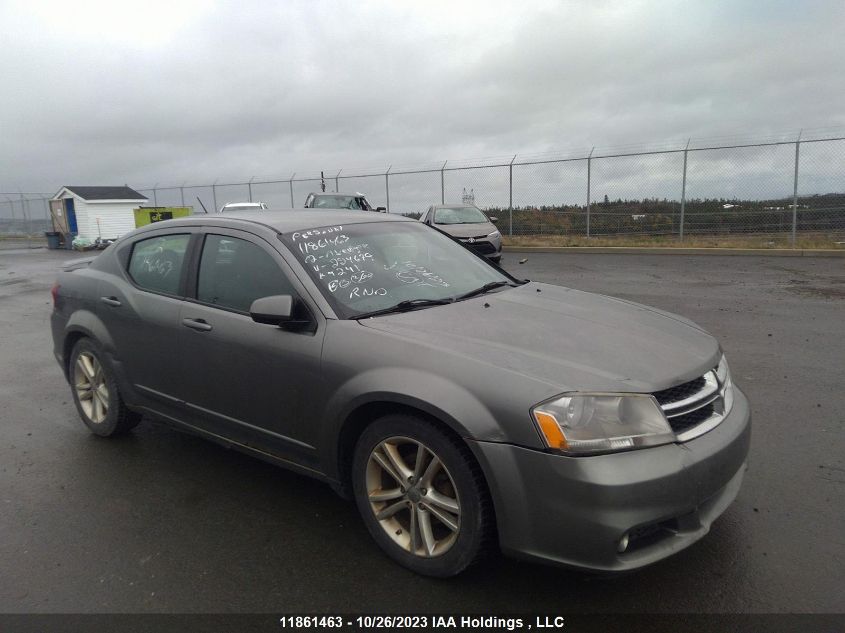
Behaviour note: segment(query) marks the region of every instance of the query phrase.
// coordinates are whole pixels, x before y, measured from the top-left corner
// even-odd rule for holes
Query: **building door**
[[[49,202],[53,226],[53,230],[62,233],[68,233],[69,229],[66,215],[63,208],[62,200],[52,200]]]
[[[77,220],[75,212],[74,203],[73,198],[67,198],[63,201],[65,202],[65,209],[69,228],[69,232],[74,233],[78,233]]]

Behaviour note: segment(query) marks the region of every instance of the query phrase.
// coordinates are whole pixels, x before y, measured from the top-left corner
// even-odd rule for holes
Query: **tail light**
[[[54,309],[58,308],[59,293],[60,285],[55,282],[51,289],[51,294],[53,302]]]

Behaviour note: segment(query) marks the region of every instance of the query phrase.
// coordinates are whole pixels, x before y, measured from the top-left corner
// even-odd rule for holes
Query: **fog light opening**
[[[629,543],[629,536],[626,532],[619,541],[617,545],[617,550],[619,554],[623,553],[627,550]]]

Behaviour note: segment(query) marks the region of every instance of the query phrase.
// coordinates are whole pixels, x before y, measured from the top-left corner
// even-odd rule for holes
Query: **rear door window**
[[[128,272],[133,281],[143,289],[173,295],[178,295],[185,256],[190,238],[190,234],[174,234],[154,237],[139,241],[134,244],[130,258]]]

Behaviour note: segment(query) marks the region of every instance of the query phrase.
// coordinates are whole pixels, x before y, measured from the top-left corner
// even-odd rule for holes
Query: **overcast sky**
[[[129,184],[133,187],[287,176],[324,169],[425,165],[449,160],[681,140],[731,134],[759,136],[804,128],[845,127],[845,4],[841,1],[566,1],[472,2],[449,1],[261,2],[159,1],[0,2],[0,191],[55,191],[61,184]]]

